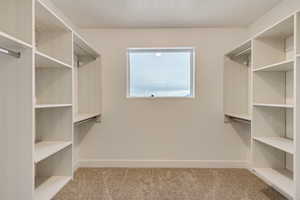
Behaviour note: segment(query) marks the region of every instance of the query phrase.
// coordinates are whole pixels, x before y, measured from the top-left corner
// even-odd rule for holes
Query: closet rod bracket
[[[12,51],[5,48],[0,47],[0,53],[11,56],[16,58],[20,58],[21,57],[21,53],[19,52]]]

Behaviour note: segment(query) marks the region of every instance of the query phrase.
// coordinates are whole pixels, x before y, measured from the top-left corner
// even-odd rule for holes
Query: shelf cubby
[[[36,58],[36,71],[35,75],[36,85],[36,105],[51,104],[72,104],[72,71],[69,67],[56,62],[41,55],[37,53]]]
[[[32,30],[33,22],[32,18],[33,12],[33,2],[35,1],[29,0],[21,0],[23,1],[16,0],[2,1],[4,0],[0,1],[1,14],[0,23],[0,32],[4,33],[21,41],[31,45],[32,43]]]
[[[50,141],[45,142],[40,142],[35,144],[35,163],[37,163],[43,160],[69,146],[73,143],[65,141],[64,141]]]
[[[72,145],[66,148],[37,163],[35,169],[35,185],[34,200],[48,200],[53,198],[72,178]]]
[[[253,55],[253,66],[254,70],[266,67],[277,63],[281,63],[294,58],[295,53],[294,40],[294,15],[292,15],[283,20],[264,31],[256,36],[253,41],[254,48]]]
[[[254,104],[261,105],[266,104],[270,104],[275,106],[286,105],[286,107],[291,107],[294,103],[294,70],[293,66],[290,71],[257,71],[253,73],[253,98]]]
[[[52,108],[36,109],[36,137],[35,139],[36,143],[45,142],[71,142],[72,140],[72,107],[60,107],[56,108]]]
[[[35,15],[36,23],[35,31],[36,33],[36,47],[38,51],[60,61],[69,65],[72,65],[72,53],[73,49],[72,44],[72,32],[70,28],[56,15],[51,10],[47,8],[47,6],[40,1],[36,0],[35,8],[36,12],[36,17]]]
[[[75,90],[74,113],[74,123],[85,120],[89,119],[94,118],[101,115],[101,58],[99,54],[84,40],[78,34],[74,34],[74,64]]]
[[[250,121],[251,120],[250,113],[250,91],[251,69],[251,58],[252,48],[251,41],[246,41],[248,42],[243,43],[227,54],[225,55],[224,60],[224,113],[225,116],[243,119]]]

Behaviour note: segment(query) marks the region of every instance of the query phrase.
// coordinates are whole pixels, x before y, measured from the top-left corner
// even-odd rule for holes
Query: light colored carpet
[[[76,173],[73,181],[64,187],[64,189],[53,199],[58,200],[284,200],[286,199],[248,171],[243,169],[137,169],[115,168],[90,168],[86,169],[79,169]]]

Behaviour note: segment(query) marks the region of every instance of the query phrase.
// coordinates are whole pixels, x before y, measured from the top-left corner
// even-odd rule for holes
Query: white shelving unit
[[[101,115],[101,87],[99,87],[101,84],[101,58],[99,54],[78,34],[74,34],[74,62],[76,67],[74,69],[74,74],[75,79],[74,81],[75,89],[74,93],[76,97],[73,99],[75,99],[74,114],[75,114],[74,119],[75,123],[86,120],[94,118]]]
[[[250,80],[251,72],[251,66],[252,44],[250,40],[240,45],[233,50],[226,54],[224,58],[224,100],[223,98],[224,106],[224,114],[227,119],[236,119],[240,121],[251,121],[250,112],[250,100],[251,92],[250,88],[251,84]]]
[[[296,15],[291,15],[253,37],[253,59],[252,63],[253,83],[252,132],[251,130],[252,140],[252,144],[251,148],[252,156],[252,167],[254,173],[280,192],[289,199],[298,199],[295,188],[297,184],[295,176],[295,170],[300,169],[295,159],[297,154],[295,137],[296,133],[296,126],[295,121],[298,116],[295,103],[296,89],[296,80],[300,78],[296,74],[296,52],[295,54],[296,45],[295,41],[298,36],[295,29],[296,25]]]
[[[51,200],[61,188],[73,178],[74,152],[74,109],[78,106],[76,102],[80,102],[80,106],[83,112],[78,116],[77,120],[84,120],[101,115],[101,93],[95,89],[101,86],[100,77],[96,77],[100,71],[100,66],[95,65],[100,61],[100,55],[87,44],[78,34],[41,0],[24,0],[20,1],[2,0],[0,4],[3,8],[0,21],[0,58],[1,62],[0,85],[1,95],[0,114],[2,139],[0,141],[0,155],[2,162],[0,173],[0,199],[19,200]],[[88,98],[78,100],[78,96],[74,94],[76,76],[74,72],[80,71],[80,81],[76,82],[76,88],[84,88],[89,91],[83,94]],[[80,69],[84,63],[84,70],[80,70],[74,62],[74,52],[79,56],[81,64]]]
[[[289,199],[300,199],[300,190],[295,188],[300,188],[300,144],[300,140],[298,136],[300,121],[299,111],[300,101],[300,70],[298,69],[300,66],[300,13],[296,12],[276,23],[225,55],[224,70],[224,115],[230,118],[243,119],[251,119],[251,143],[250,147],[251,157],[250,163],[253,172]],[[248,76],[246,70],[245,62],[250,70]],[[242,55],[249,55],[248,60]],[[246,110],[247,104],[249,107],[248,113]],[[247,103],[246,93],[249,94]]]

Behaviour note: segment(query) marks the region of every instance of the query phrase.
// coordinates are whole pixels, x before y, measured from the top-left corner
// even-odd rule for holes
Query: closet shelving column
[[[33,12],[33,0],[14,1],[0,1],[1,12],[0,25],[0,108],[1,112],[0,119],[0,130],[1,134],[0,145],[0,156],[1,160],[0,173],[0,199],[14,200],[21,199],[32,199],[34,187],[33,186],[33,137],[32,130],[33,132],[33,90],[32,77],[33,69],[32,30],[33,22],[32,18]]]
[[[242,121],[249,123],[251,121],[250,108],[250,95],[251,66],[251,59],[252,45],[251,40],[249,40],[235,48],[235,49],[226,54],[224,58],[224,100],[223,98],[224,106],[224,113],[225,117]]]
[[[101,115],[101,58],[99,54],[78,34],[74,32],[74,84],[75,88],[74,95],[75,102],[74,103],[74,123],[81,123],[90,119],[99,118]]]
[[[297,167],[294,162],[295,156],[295,120],[297,117],[294,101],[295,97],[295,79],[298,78],[295,74],[295,15],[291,15],[255,36],[253,40],[253,90],[252,137],[252,158],[253,170],[255,174],[270,184],[284,195],[290,199],[295,198],[295,180],[293,171]]]
[[[299,191],[300,183],[300,132],[299,134],[300,126],[300,12],[297,12],[295,18],[295,38],[296,52],[296,56],[295,60],[296,62],[294,71],[295,77],[295,86],[294,90],[295,94],[294,113],[294,142],[295,146],[294,167],[294,178],[295,186],[294,184],[295,190],[295,199],[299,199],[300,197],[300,189]]]
[[[73,125],[72,73],[73,67],[73,41],[72,30],[53,12],[41,1],[35,0],[35,99],[35,143],[34,147],[35,181],[35,186],[34,199],[39,200],[48,200],[54,197],[55,195],[73,176],[72,162]]]

